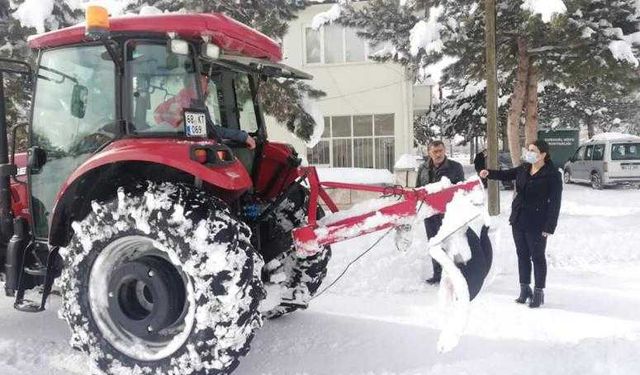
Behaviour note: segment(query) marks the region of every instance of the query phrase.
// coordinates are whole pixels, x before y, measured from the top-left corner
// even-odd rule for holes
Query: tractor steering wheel
[[[78,155],[95,151],[110,141],[115,138],[117,122],[110,120],[102,126],[98,128],[98,130],[85,136],[76,142],[74,146],[70,149],[70,152]]]

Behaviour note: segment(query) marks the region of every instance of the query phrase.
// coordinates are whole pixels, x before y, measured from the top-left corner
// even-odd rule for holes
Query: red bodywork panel
[[[277,196],[299,176],[297,166],[291,164],[294,160],[293,150],[291,146],[285,143],[271,142],[267,142],[262,149],[262,154],[259,159],[259,170],[255,178],[255,191],[264,200],[272,199]]]
[[[209,166],[198,163],[190,158],[192,145],[216,145],[216,141],[194,141],[171,139],[122,139],[109,144],[105,149],[88,160],[73,172],[63,184],[55,200],[59,201],[67,189],[72,183],[92,169],[112,163],[134,161],[155,163],[168,166],[191,174],[205,182],[218,187],[229,192],[229,198],[237,197],[252,187],[252,181],[244,166],[237,160],[230,164],[215,166]]]
[[[30,222],[29,202],[29,198],[27,186],[27,176],[26,172],[27,160],[28,158],[26,153],[20,153],[15,155],[15,159],[14,163],[17,165],[18,171],[15,179],[22,183],[17,183],[13,180],[11,180],[10,188],[11,194],[11,205],[12,211],[15,217],[21,217],[26,219]]]
[[[173,14],[110,18],[110,32],[122,32],[161,33],[176,32],[182,39],[202,41],[201,36],[210,36],[212,42],[219,46],[223,51],[255,58],[265,58],[273,62],[278,62],[282,60],[282,52],[279,44],[263,34],[247,26],[224,15],[216,13],[209,14]],[[28,46],[33,49],[46,49],[79,43],[85,41],[85,25],[79,25],[38,35],[29,39]]]

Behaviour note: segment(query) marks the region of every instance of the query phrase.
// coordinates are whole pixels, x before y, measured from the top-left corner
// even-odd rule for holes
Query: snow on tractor
[[[443,184],[422,189],[389,188],[320,182],[314,167],[303,167],[292,146],[269,141],[258,96],[259,86],[269,79],[310,79],[309,75],[281,64],[281,49],[275,41],[221,14],[178,14],[109,18],[104,8],[88,7],[86,24],[35,36],[27,43],[37,54],[36,66],[13,60],[1,60],[0,89],[3,75],[19,75],[33,88],[29,153],[9,156],[4,105],[0,109],[0,229],[6,295],[15,297],[15,309],[30,312],[42,311],[56,281],[63,296],[61,315],[69,324],[73,346],[87,353],[94,369],[107,374],[223,374],[232,372],[247,351],[255,330],[261,326],[263,317],[274,318],[307,306],[326,275],[332,243],[387,228],[395,230],[399,246],[409,244],[412,224],[425,215],[447,212],[440,234],[430,240],[432,256],[443,265],[447,277],[442,283],[460,312],[479,291],[490,267],[491,247],[482,218],[484,195],[478,179],[449,187]],[[333,213],[338,211],[324,188],[356,189],[396,196],[399,201],[379,205],[368,212],[342,212],[327,216],[318,202],[322,199]],[[256,147],[232,139],[243,131],[255,139]],[[458,332],[451,331],[441,345],[454,346]],[[463,239],[463,246],[440,246]]]

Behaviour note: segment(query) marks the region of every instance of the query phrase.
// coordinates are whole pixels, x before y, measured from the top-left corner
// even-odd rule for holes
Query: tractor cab
[[[292,149],[285,145],[269,144],[258,98],[260,85],[270,77],[311,78],[306,74],[280,64],[281,50],[274,41],[233,20],[219,14],[173,15],[113,18],[106,24],[79,26],[48,33],[30,39],[29,46],[39,52],[33,106],[31,153],[39,156],[31,167],[32,215],[36,238],[48,239],[53,226],[61,224],[54,216],[61,214],[66,222],[72,219],[65,212],[53,213],[58,199],[65,201],[65,189],[75,184],[69,178],[89,164],[110,165],[111,173],[121,175],[127,163],[144,163],[140,178],[157,176],[156,168],[166,164],[167,158],[180,159],[176,174],[191,174],[195,180],[203,179],[230,201],[254,186],[265,193],[273,189],[271,157],[290,164]],[[233,170],[232,178],[238,181],[232,187],[207,178],[195,163],[215,166],[218,173],[223,165]],[[158,145],[187,146],[184,154],[167,154],[167,150],[139,148],[137,153],[121,157],[123,148],[129,150],[152,138]],[[258,147],[251,149],[236,139],[248,135],[256,140]],[[197,144],[213,146],[199,152],[192,148]],[[242,167],[232,165],[237,159]]]

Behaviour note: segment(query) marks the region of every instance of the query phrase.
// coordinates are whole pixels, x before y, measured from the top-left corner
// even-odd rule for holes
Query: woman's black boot
[[[527,284],[520,284],[521,288],[520,294],[519,296],[515,301],[518,303],[522,304],[526,303],[527,299],[533,298],[532,297],[533,293],[529,285]]]
[[[543,289],[539,288],[535,288],[533,294],[533,296],[529,304],[530,309],[531,308],[535,308],[539,307],[544,304],[544,294]]]

